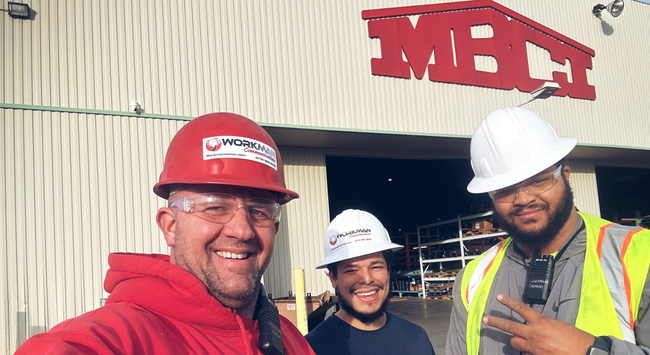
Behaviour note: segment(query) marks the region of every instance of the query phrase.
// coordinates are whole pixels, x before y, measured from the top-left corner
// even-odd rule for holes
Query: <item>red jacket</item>
[[[259,333],[257,322],[237,314],[213,298],[202,282],[182,268],[169,263],[169,257],[165,255],[114,253],[109,256],[110,269],[107,273],[104,287],[110,294],[105,306],[77,317],[64,321],[47,332],[33,336],[18,349],[17,354],[201,354],[261,354],[258,348]],[[287,355],[297,355],[308,354],[315,355],[302,335],[289,320],[281,316],[283,343]]]

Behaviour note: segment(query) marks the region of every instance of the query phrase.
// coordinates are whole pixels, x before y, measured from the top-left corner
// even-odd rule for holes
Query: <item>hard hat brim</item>
[[[396,244],[392,242],[388,244],[378,244],[374,246],[364,246],[363,250],[357,249],[350,249],[336,253],[330,255],[322,260],[316,267],[316,269],[321,269],[325,268],[329,265],[335,263],[346,260],[387,250],[391,250],[396,251],[403,248],[403,245]]]
[[[474,177],[468,185],[467,190],[471,193],[478,194],[499,190],[514,185],[538,174],[564,158],[573,150],[577,143],[577,139],[569,137],[558,137],[558,141],[552,149],[548,150],[542,158],[523,164],[506,174],[493,176],[485,178],[483,177]]]

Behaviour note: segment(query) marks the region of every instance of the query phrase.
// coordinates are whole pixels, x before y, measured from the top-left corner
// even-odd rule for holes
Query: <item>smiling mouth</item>
[[[537,212],[541,210],[526,210],[528,211],[523,211],[515,215],[520,216],[529,215]]]
[[[364,293],[356,293],[357,296],[361,296],[364,297],[373,295],[378,292],[377,291],[377,290],[373,291]]]
[[[248,253],[237,254],[235,253],[220,251],[216,251],[216,254],[221,257],[227,259],[247,259],[248,257]]]

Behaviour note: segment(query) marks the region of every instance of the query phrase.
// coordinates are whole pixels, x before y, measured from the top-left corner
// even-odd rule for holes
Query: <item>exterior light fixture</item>
[[[601,18],[601,14],[603,10],[607,10],[611,16],[615,18],[621,15],[624,9],[624,0],[615,0],[611,2],[606,6],[601,4],[594,5],[592,12],[596,17]]]
[[[554,82],[545,82],[543,85],[534,90],[531,94],[535,99],[545,99],[551,96],[560,89],[560,85]]]
[[[560,89],[560,84],[553,82],[545,82],[545,83],[531,92],[532,98],[528,101],[518,106],[520,107],[534,100],[539,99],[545,99],[550,97],[554,94]]]
[[[9,16],[13,18],[22,19],[30,19],[30,9],[28,4],[19,3],[13,2],[8,2],[8,9],[0,9],[0,11],[8,12]]]

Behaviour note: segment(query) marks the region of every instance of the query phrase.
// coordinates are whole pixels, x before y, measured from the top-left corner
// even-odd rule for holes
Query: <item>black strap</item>
[[[571,244],[578,234],[580,234],[584,229],[585,231],[585,226],[584,221],[581,226],[573,235],[570,239],[557,254],[555,257],[555,260],[560,260],[560,258],[566,250],[570,244]]]

